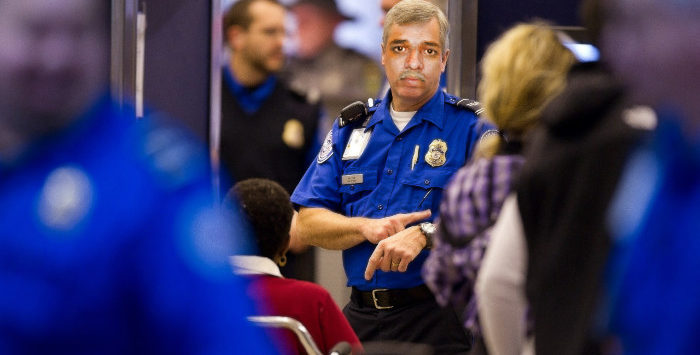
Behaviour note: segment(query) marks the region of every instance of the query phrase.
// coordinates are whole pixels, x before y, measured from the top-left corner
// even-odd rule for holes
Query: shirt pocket
[[[401,182],[409,195],[409,199],[415,203],[415,210],[432,209],[435,217],[438,209],[443,189],[456,170],[454,169],[430,169],[432,170],[417,171],[403,178]]]

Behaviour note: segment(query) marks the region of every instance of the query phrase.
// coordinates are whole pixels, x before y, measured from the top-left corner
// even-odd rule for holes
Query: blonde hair
[[[439,36],[440,44],[443,54],[447,49],[447,41],[449,26],[447,18],[437,5],[423,0],[402,0],[391,8],[386,15],[383,29],[382,44],[385,47],[388,37],[388,31],[394,24],[398,25],[415,24],[424,24],[429,22],[434,18],[438,21],[439,27]]]
[[[481,62],[482,77],[478,87],[478,96],[485,110],[486,117],[496,125],[498,129],[506,134],[506,138],[520,140],[536,124],[542,110],[551,99],[561,92],[565,85],[567,72],[575,61],[573,54],[561,44],[556,32],[543,22],[517,24],[503,34],[489,46]],[[497,153],[503,140],[502,135],[487,135],[480,140],[475,157],[492,157]]]

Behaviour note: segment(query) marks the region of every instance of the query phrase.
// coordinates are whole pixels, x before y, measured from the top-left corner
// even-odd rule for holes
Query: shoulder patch
[[[481,115],[484,110],[479,102],[475,100],[464,98],[460,98],[449,94],[445,94],[445,100],[447,103],[457,107],[471,111],[477,115]]]
[[[328,133],[325,138],[322,146],[319,152],[317,159],[317,163],[320,164],[324,163],[326,161],[331,157],[333,153],[332,144],[333,144],[332,139],[332,134],[333,130],[331,129]]]

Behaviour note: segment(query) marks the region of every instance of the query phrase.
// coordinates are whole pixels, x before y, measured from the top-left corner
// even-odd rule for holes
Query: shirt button
[[[352,184],[350,187],[350,190],[354,190],[355,188],[354,184],[353,186]]]
[[[402,137],[397,137],[397,140],[400,141],[404,138]]]
[[[388,175],[392,175],[393,174],[393,170],[392,169],[388,169],[387,172]]]
[[[424,181],[425,185],[429,185],[430,184],[430,180],[427,179]]]
[[[377,206],[378,210],[381,210],[385,207],[381,204],[380,204]]]

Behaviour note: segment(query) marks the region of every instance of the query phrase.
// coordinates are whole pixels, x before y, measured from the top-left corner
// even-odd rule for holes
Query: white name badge
[[[358,128],[353,130],[350,137],[343,154],[342,160],[350,160],[357,159],[361,156],[365,149],[368,143],[371,136],[371,130],[365,132],[365,128]]]

